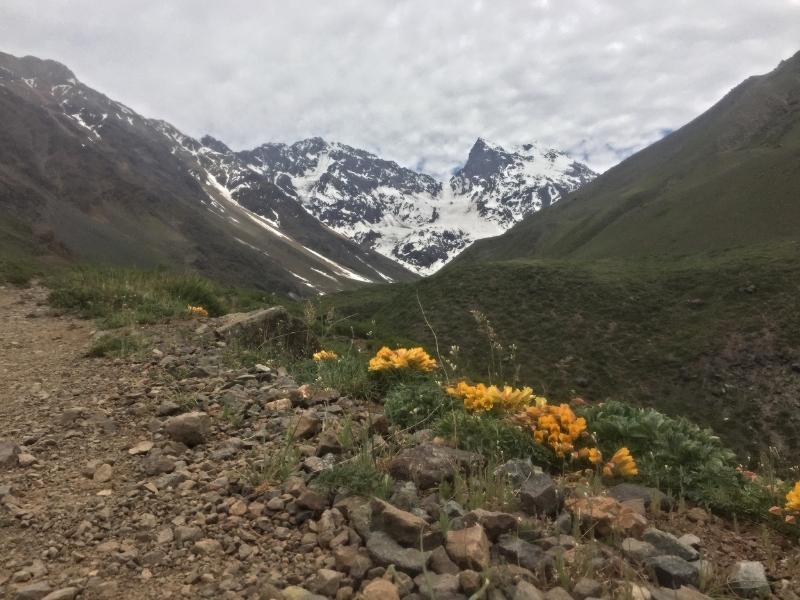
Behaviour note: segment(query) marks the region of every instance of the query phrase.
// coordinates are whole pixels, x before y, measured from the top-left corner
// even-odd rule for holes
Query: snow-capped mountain
[[[594,178],[597,174],[560,151],[543,148],[532,142],[509,151],[481,139],[477,140],[464,167],[455,174],[447,185],[366,152],[344,145],[313,138],[290,145],[271,143],[236,154],[251,170],[263,176],[301,204],[308,212],[333,229],[421,274],[435,272],[475,240],[500,234],[520,220]]]

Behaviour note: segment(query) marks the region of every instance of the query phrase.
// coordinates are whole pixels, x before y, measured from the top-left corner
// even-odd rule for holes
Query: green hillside
[[[698,252],[742,247],[800,238],[800,52],[767,75],[748,78],[703,115],[663,139],[621,163],[582,188],[519,223],[503,235],[476,243],[457,258],[453,266],[478,261],[493,261],[535,257],[587,259],[688,254]]]
[[[525,260],[456,265],[418,283],[380,286],[323,297],[320,309],[336,308],[337,317],[352,316],[334,327],[338,334],[356,338],[355,343],[372,351],[383,344],[406,345],[421,342],[433,352],[436,343],[422,316],[416,295],[437,335],[441,354],[447,358],[450,346],[459,345],[458,373],[478,379],[511,382],[518,365],[520,381],[558,403],[578,395],[593,403],[610,398],[656,408],[672,415],[684,415],[701,424],[712,427],[745,459],[772,445],[793,453],[799,448],[800,374],[791,369],[800,356],[800,244],[789,243],[668,260],[614,261]],[[491,374],[490,342],[470,311],[484,313],[503,348]],[[517,347],[515,360],[510,360],[512,343]]]

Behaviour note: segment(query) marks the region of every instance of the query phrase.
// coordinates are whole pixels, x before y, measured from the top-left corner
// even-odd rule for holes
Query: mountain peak
[[[212,150],[221,154],[233,154],[232,150],[225,144],[209,135],[204,135],[200,140],[201,144],[206,147]]]

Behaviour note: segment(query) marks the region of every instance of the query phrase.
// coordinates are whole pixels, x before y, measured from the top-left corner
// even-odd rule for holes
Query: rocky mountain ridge
[[[113,265],[153,267],[162,261],[193,268],[221,282],[302,296],[348,289],[373,282],[410,281],[417,277],[391,260],[336,233],[310,215],[282,189],[248,167],[222,145],[209,138],[202,142],[187,136],[165,121],[147,118],[81,83],[68,68],[58,62],[0,54],[0,108],[4,117],[0,125],[0,213],[27,224],[42,237],[57,240],[74,258]]]
[[[527,216],[547,206],[597,176],[587,166],[571,160],[566,154],[533,143],[506,150],[482,139],[477,140],[465,165],[444,185],[427,175],[418,173],[364,151],[342,144],[313,138],[290,145],[270,143],[235,154],[252,170],[264,176],[303,205],[308,212],[333,229],[423,275],[435,272],[475,240],[500,234]]]

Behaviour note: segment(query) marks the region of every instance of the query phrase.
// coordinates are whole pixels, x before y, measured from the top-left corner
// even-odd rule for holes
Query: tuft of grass
[[[485,413],[467,413],[462,409],[445,413],[441,419],[434,424],[435,433],[445,439],[454,440],[459,448],[485,456],[491,461],[499,464],[508,460],[530,458],[533,464],[546,468],[550,467],[553,455],[549,450],[534,441],[531,434],[514,424]]]
[[[389,475],[378,470],[374,464],[356,460],[336,465],[322,472],[315,481],[313,485],[321,489],[333,491],[343,489],[349,494],[368,498],[374,496],[384,500],[388,499],[393,480]]]
[[[90,357],[106,357],[123,358],[141,350],[144,345],[140,337],[127,334],[118,335],[108,334],[104,334],[93,342],[86,355]]]
[[[287,430],[280,442],[280,446],[277,451],[270,451],[266,444],[262,448],[260,459],[248,463],[248,467],[243,475],[246,480],[253,488],[257,488],[263,484],[282,481],[296,470],[301,461],[301,449],[293,444],[294,436],[294,430]]]
[[[132,324],[154,323],[167,318],[189,318],[188,305],[201,306],[212,316],[219,316],[228,312],[224,300],[225,290],[221,286],[190,272],[179,272],[164,268],[152,271],[79,266],[60,272],[46,281],[51,290],[48,300],[53,308],[76,313],[83,318],[95,319],[102,328],[115,328]]]
[[[336,389],[342,394],[356,399],[377,400],[382,391],[381,382],[369,373],[367,361],[352,350],[340,354],[338,359],[326,361],[301,360],[289,365],[288,369],[299,384],[308,383],[314,384],[318,387]]]

